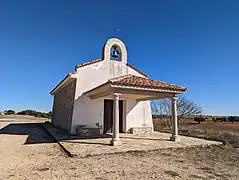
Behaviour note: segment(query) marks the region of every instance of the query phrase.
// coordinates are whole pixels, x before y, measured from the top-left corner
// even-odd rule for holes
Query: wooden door
[[[104,126],[104,131],[102,132],[107,133],[112,132],[113,118],[113,100],[109,100],[105,99],[104,102],[104,123],[103,128]]]
[[[120,100],[119,103],[119,132],[122,133],[123,131],[123,100]]]
[[[104,102],[104,131],[102,132],[107,133],[112,132],[113,120],[113,100],[111,100],[105,99]],[[123,102],[121,99],[119,102],[119,132],[123,132]]]

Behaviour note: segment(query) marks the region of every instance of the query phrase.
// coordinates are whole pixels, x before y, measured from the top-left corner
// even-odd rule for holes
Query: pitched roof
[[[76,69],[82,67],[90,65],[96,63],[103,61],[105,59],[98,59],[94,60],[84,63],[76,65]],[[138,69],[134,66],[128,63],[126,65],[131,68],[138,72],[139,73],[146,77],[148,77],[147,74],[146,74],[140,70]]]
[[[56,85],[50,92],[51,95],[64,81],[70,76],[76,73],[77,72],[71,72],[69,73]]]
[[[118,77],[108,80],[108,83],[113,84],[111,85],[126,86],[142,88],[156,89],[160,89],[165,90],[178,91],[184,92],[188,89],[182,86],[178,86],[176,85],[163,82],[149,79],[133,75],[130,74],[128,75]]]
[[[135,67],[135,66],[132,65],[128,63],[126,64],[129,68],[130,67],[139,73],[146,77],[148,77],[148,75],[143,72]]]
[[[75,70],[76,72],[77,68],[79,68],[93,64],[103,61],[105,59],[98,59],[94,60],[84,63],[76,65]],[[77,73],[75,72],[71,72],[67,74],[64,79],[59,82],[55,87],[55,88],[51,90],[50,94],[52,94],[63,82],[65,80],[71,75]],[[147,77],[147,75],[132,65],[131,65],[127,63],[126,65],[133,69],[144,76]]]
[[[76,68],[84,67],[85,66],[93,64],[99,62],[103,61],[103,59],[97,59],[95,60],[94,60],[80,64],[76,65]]]

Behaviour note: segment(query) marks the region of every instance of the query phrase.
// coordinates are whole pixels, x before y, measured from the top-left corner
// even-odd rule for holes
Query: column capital
[[[175,96],[171,98],[171,100],[176,101],[179,99],[179,98]]]
[[[114,98],[119,100],[119,99],[122,94],[118,93],[113,93]]]

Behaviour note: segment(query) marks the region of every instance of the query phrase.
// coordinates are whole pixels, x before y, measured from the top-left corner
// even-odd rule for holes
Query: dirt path
[[[0,124],[0,179],[3,180],[10,178],[15,179],[19,179],[15,176],[20,176],[24,170],[36,165],[39,163],[41,164],[43,159],[45,160],[53,155],[57,156],[62,154],[62,153],[57,144],[53,143],[53,141],[41,128],[38,123],[28,122],[5,122],[1,121]]]
[[[1,167],[0,165],[1,173],[0,179],[19,180],[31,179],[51,180],[67,180],[65,179],[74,180],[84,180],[99,179],[97,180],[125,179],[129,180],[134,179],[192,179],[235,179],[235,180],[239,178],[239,157],[238,153],[235,149],[215,147],[211,147],[207,148],[197,148],[175,149],[174,150],[166,149],[159,151],[143,153],[131,153],[115,154],[100,156],[96,156],[84,158],[69,158],[58,152],[50,151],[54,149],[43,148],[35,153],[30,155],[12,155],[16,159],[4,167],[2,163]],[[8,161],[12,161],[12,157],[8,157]]]
[[[207,148],[190,148],[168,149],[163,149],[158,151],[146,152],[145,153],[139,152],[111,154],[107,155],[91,156],[83,158],[76,157],[72,158],[67,157],[60,149],[57,144],[53,143],[51,139],[46,135],[44,131],[40,129],[37,123],[17,123],[9,125],[5,124],[5,128],[0,129],[0,180],[49,180],[89,180],[93,179],[102,180],[123,179],[127,180],[138,179],[161,179],[165,180],[170,179],[181,179],[185,180],[200,179],[231,179],[239,179],[239,151],[234,148],[211,146]]]

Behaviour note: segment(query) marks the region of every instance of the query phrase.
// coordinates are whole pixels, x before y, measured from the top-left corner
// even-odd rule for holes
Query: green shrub
[[[10,115],[15,114],[15,111],[13,110],[9,110],[5,111],[6,116],[7,115]]]
[[[34,110],[23,110],[25,111],[21,111],[16,114],[21,115],[28,115],[40,118],[49,118],[50,120],[51,116],[51,111],[47,113],[43,112],[39,112]]]

